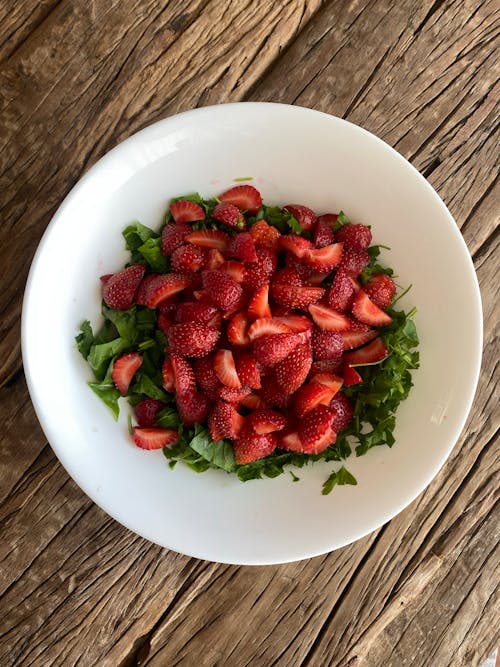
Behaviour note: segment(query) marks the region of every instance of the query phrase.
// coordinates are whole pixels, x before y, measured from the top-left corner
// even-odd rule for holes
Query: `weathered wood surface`
[[[0,401],[3,427],[0,436],[0,665],[259,665],[476,666],[490,653],[499,636],[499,569],[497,337],[498,211],[497,153],[499,8],[495,2],[393,0],[252,2],[204,0],[109,2],[9,0],[0,6],[0,81],[1,85],[0,162],[0,262],[2,281],[0,296]],[[27,395],[19,351],[19,318],[23,288],[32,254],[53,212],[80,175],[117,141],[158,118],[196,106],[245,99],[295,103],[342,116],[376,133],[404,154],[427,176],[456,217],[475,262],[483,297],[485,336],[483,370],[471,415],[451,458],[433,483],[410,507],[381,529],[353,545],[323,557],[284,566],[248,568],[202,562],[163,550],[128,532],[93,505],[61,468],[43,437]]]

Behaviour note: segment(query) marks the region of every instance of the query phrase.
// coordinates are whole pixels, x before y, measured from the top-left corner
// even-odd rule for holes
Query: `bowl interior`
[[[302,108],[268,104],[236,104],[196,110],[158,122],[119,145],[92,168],[64,201],[44,236],[32,266],[23,310],[23,356],[31,395],[45,434],[67,471],[94,501],[127,527],[157,543],[184,553],[216,561],[257,564],[283,562],[320,554],[349,543],[386,522],[419,494],[441,467],[463,427],[477,384],[481,346],[481,307],[477,282],[468,251],[450,213],[426,181],[399,155],[376,137],[340,119]],[[351,457],[346,465],[359,481],[357,487],[338,487],[328,496],[321,496],[321,483],[336,465],[319,463],[299,471],[300,483],[293,483],[290,475],[243,484],[232,475],[211,471],[198,475],[179,464],[172,472],[160,452],[144,453],[129,442],[124,404],[119,423],[85,384],[91,373],[72,342],[80,324],[88,316],[94,326],[99,324],[100,294],[98,276],[120,269],[127,258],[120,231],[134,219],[159,229],[170,197],[195,191],[209,197],[229,187],[235,178],[251,176],[268,204],[304,203],[320,213],[344,210],[352,220],[372,225],[374,241],[391,247],[381,258],[396,271],[399,286],[414,285],[400,305],[418,308],[416,322],[421,341],[421,368],[415,372],[412,392],[397,414],[396,446],[375,448],[362,458]]]

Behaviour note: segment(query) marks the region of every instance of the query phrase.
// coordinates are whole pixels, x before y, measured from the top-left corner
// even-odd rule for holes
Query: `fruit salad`
[[[297,482],[297,467],[319,460],[342,462],[352,454],[363,455],[373,446],[394,444],[395,413],[412,386],[411,370],[418,367],[418,339],[412,315],[396,308],[394,271],[378,262],[381,246],[373,245],[370,226],[350,221],[343,212],[318,214],[303,204],[267,206],[255,186],[238,184],[210,200],[194,194],[172,199],[163,225],[157,232],[137,222],[124,229],[123,236],[131,257],[125,269],[101,277],[103,325],[95,335],[87,319],[75,340],[95,377],[88,384],[118,418],[120,397],[126,397],[133,410],[129,423],[131,442],[144,450],[162,449],[172,468],[180,460],[199,473],[214,467],[236,475],[243,481],[289,472]],[[337,465],[322,487],[325,494],[338,484],[356,484],[356,480],[344,465]]]

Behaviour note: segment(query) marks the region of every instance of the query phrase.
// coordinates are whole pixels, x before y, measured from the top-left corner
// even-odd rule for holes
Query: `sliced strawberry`
[[[260,435],[282,430],[286,425],[286,419],[281,413],[268,409],[258,409],[249,416],[248,420],[255,432]]]
[[[165,403],[160,400],[150,398],[146,398],[138,403],[134,408],[135,416],[140,427],[154,427],[158,413],[165,407]]]
[[[205,266],[206,270],[213,270],[218,269],[221,265],[225,263],[225,258],[219,250],[215,248],[207,249],[207,260]]]
[[[245,351],[235,351],[234,355],[234,359],[237,375],[242,384],[253,389],[261,389],[261,380],[259,370],[257,366],[256,360],[253,355]]]
[[[161,251],[163,255],[170,256],[175,249],[184,243],[185,238],[192,233],[192,228],[188,225],[184,223],[179,223],[175,224],[167,224],[162,231],[161,246]]]
[[[160,305],[161,303],[175,294],[183,290],[190,285],[190,279],[185,275],[174,273],[165,274],[159,275],[148,284],[147,290],[146,305],[150,308],[154,308]]]
[[[223,253],[227,250],[228,245],[230,241],[230,237],[226,233],[219,230],[197,230],[199,231],[192,232],[185,237],[185,241],[197,246],[208,248],[216,249]]]
[[[314,248],[313,244],[309,241],[301,236],[292,234],[288,234],[280,237],[279,241],[282,248],[293,255],[299,258],[303,257],[306,251]]]
[[[188,274],[197,272],[203,268],[206,262],[206,253],[205,249],[200,247],[186,244],[180,246],[173,251],[171,258],[171,269],[175,272]]]
[[[325,214],[318,217],[314,235],[314,244],[316,248],[324,247],[334,243],[335,239],[333,228],[337,221],[338,216],[335,214]]]
[[[225,272],[219,270],[215,271],[202,271],[203,288],[207,290],[214,304],[223,311],[230,311],[237,307],[241,299],[243,292],[240,284]]]
[[[273,284],[272,289],[272,295],[275,301],[280,304],[292,308],[300,308],[305,309],[310,305],[320,300],[325,293],[325,289],[316,287],[298,287],[280,284]]]
[[[288,315],[277,316],[276,315],[274,319],[278,320],[286,325],[294,332],[304,332],[312,330],[312,324],[309,318],[305,316],[296,314],[286,314]]]
[[[173,392],[175,388],[175,379],[173,367],[172,362],[170,356],[167,356],[164,361],[162,367],[162,385],[164,389],[168,392]]]
[[[221,331],[222,325],[222,317],[221,313],[217,312],[213,316],[210,320],[205,323],[210,327],[215,329],[219,331]]]
[[[231,351],[224,349],[219,349],[216,353],[214,359],[214,369],[217,376],[222,383],[228,387],[237,388],[241,388],[242,384],[237,373],[233,355]]]
[[[253,239],[248,232],[240,232],[240,233],[232,237],[227,247],[227,255],[245,262],[256,262],[258,257],[256,251]]]
[[[212,439],[216,442],[228,438],[233,440],[237,438],[242,428],[245,421],[244,417],[239,414],[234,406],[228,403],[219,400],[211,410],[208,420],[208,426]]]
[[[190,322],[172,325],[169,329],[167,335],[168,344],[170,351],[186,357],[203,357],[210,353],[215,347],[220,336],[220,332],[202,323]]]
[[[337,435],[332,430],[331,425],[335,414],[334,410],[327,406],[323,405],[318,405],[304,416],[299,425],[298,433],[303,446],[304,452],[310,454],[317,454],[324,450],[329,445],[334,443]]]
[[[345,350],[356,348],[371,340],[377,336],[378,334],[377,330],[371,328],[366,325],[359,323],[354,320],[351,320],[351,330],[341,333],[344,351]]]
[[[315,213],[311,209],[307,207],[302,205],[297,205],[292,204],[284,206],[284,209],[290,212],[297,220],[304,231],[310,231],[314,229],[316,222],[316,217]]]
[[[201,424],[206,421],[211,407],[211,401],[202,393],[194,388],[183,393],[176,395],[176,403],[180,418],[183,424],[187,426],[192,426],[197,423]]]
[[[378,337],[373,340],[373,341],[362,347],[351,352],[346,352],[344,356],[345,362],[351,366],[358,365],[378,363],[388,356],[388,349],[382,340]]]
[[[335,394],[335,391],[326,385],[315,382],[310,382],[308,383],[304,383],[296,392],[294,396],[294,405],[297,416],[302,417],[319,404],[328,405]]]
[[[317,383],[326,386],[332,390],[335,394],[340,390],[343,384],[343,380],[338,376],[334,374],[329,372],[324,371],[315,374],[311,376],[311,382]]]
[[[176,223],[183,223],[201,221],[205,219],[205,213],[202,207],[194,202],[187,200],[180,200],[171,204],[170,205],[170,211]]]
[[[220,398],[229,403],[238,404],[245,399],[248,395],[252,393],[252,390],[248,387],[243,386],[239,388],[235,388],[221,385],[217,393]]]
[[[276,380],[278,384],[286,394],[292,394],[303,384],[309,372],[312,361],[312,356],[310,344],[300,344],[284,359],[276,364],[275,368]]]
[[[196,301],[191,303],[187,301],[177,305],[175,315],[175,319],[177,323],[195,322],[199,323],[208,324],[218,312],[216,307],[210,304]]]
[[[329,360],[313,361],[310,372],[310,377],[313,377],[318,374],[325,373],[331,373],[335,375],[342,372],[342,359],[337,360]]]
[[[217,204],[212,212],[212,217],[216,220],[223,223],[232,228],[242,230],[246,228],[246,223],[245,219],[238,208],[230,203],[222,202]]]
[[[301,338],[294,333],[276,334],[266,335],[256,339],[253,343],[253,351],[256,359],[263,367],[269,367],[274,365],[283,359],[302,342]]]
[[[343,250],[339,265],[348,275],[355,277],[359,275],[366,267],[370,261],[370,257],[366,251],[358,251],[346,246],[343,249]]]
[[[262,204],[262,198],[260,192],[254,187],[250,185],[241,185],[230,188],[219,196],[219,201],[235,205],[238,209],[248,211],[248,213],[255,214],[257,213]]]
[[[223,263],[218,269],[226,273],[232,277],[236,282],[241,283],[245,280],[246,274],[246,270],[245,266],[241,263],[233,260],[228,261]]]
[[[183,394],[190,391],[194,391],[196,387],[195,376],[192,368],[188,361],[176,353],[172,353],[169,358],[171,362],[174,380],[174,386],[176,393]]]
[[[320,272],[311,270],[309,275],[307,279],[306,285],[316,287],[320,286],[322,284],[326,277],[325,273]]]
[[[278,448],[299,453],[304,452],[302,443],[298,434],[295,430],[291,432],[285,432],[282,434],[280,434],[280,438],[278,442]]]
[[[218,396],[218,391],[222,385],[215,372],[214,367],[214,359],[212,355],[206,357],[195,359],[193,364],[196,381],[203,393],[212,400],[217,400]]]
[[[343,242],[346,246],[358,251],[365,251],[370,246],[372,239],[372,235],[369,227],[361,224],[353,224],[349,223],[341,227],[336,234],[337,240]]]
[[[329,273],[333,268],[339,264],[342,255],[343,243],[335,243],[321,248],[317,248],[305,251],[303,258],[304,263],[311,267],[316,271],[325,273]]]
[[[340,312],[344,312],[350,309],[355,295],[355,289],[352,280],[344,270],[339,268],[336,273],[327,296],[327,302],[329,307]]]
[[[275,369],[273,367],[263,379],[263,386],[261,392],[262,397],[268,406],[277,407],[283,409],[287,407],[290,401],[290,397],[289,394],[285,393],[282,388],[278,383],[276,377]]]
[[[254,321],[248,330],[248,335],[251,341],[253,341],[263,336],[266,336],[277,333],[290,333],[291,329],[285,324],[273,318],[260,318]]]
[[[141,449],[150,450],[162,449],[163,448],[172,445],[178,441],[178,431],[173,429],[159,428],[151,428],[133,427],[133,440],[135,445]]]
[[[289,287],[300,287],[304,286],[303,281],[298,271],[294,268],[290,267],[285,267],[287,268],[279,269],[274,275],[272,281],[272,285],[283,285]]]
[[[270,455],[275,449],[277,441],[277,436],[273,433],[264,434],[260,435],[253,432],[246,432],[243,430],[239,437],[233,444],[234,455],[236,464],[241,465],[247,464]]]
[[[227,326],[227,338],[232,345],[236,346],[247,347],[250,343],[250,339],[247,332],[249,323],[245,312],[238,312],[232,317]]]
[[[254,319],[271,317],[271,310],[269,306],[269,284],[265,284],[258,288],[255,292],[248,305],[248,314],[250,319]]]
[[[343,380],[346,387],[359,384],[363,381],[363,379],[356,369],[349,365],[345,365],[343,373]]]
[[[105,285],[112,276],[114,274],[103,274],[105,275],[101,275],[100,278],[99,278],[103,286],[104,285]]]
[[[372,326],[382,326],[392,323],[392,318],[386,313],[372,302],[367,294],[361,289],[356,296],[352,308],[352,313],[359,321]]]
[[[128,310],[134,304],[134,297],[144,276],[145,270],[145,266],[141,264],[137,264],[128,267],[112,275],[107,280],[102,286],[102,295],[105,302],[110,308],[118,310]]]
[[[333,360],[338,361],[342,355],[343,349],[343,340],[341,334],[333,331],[326,331],[314,326],[312,337],[313,358],[316,360]]]
[[[268,248],[273,252],[277,252],[279,244],[280,232],[274,227],[270,225],[264,220],[258,220],[250,229],[250,233],[256,245]]]
[[[288,252],[286,252],[285,257],[285,264],[287,268],[294,269],[298,274],[301,280],[302,286],[306,285],[313,272],[313,269],[303,263],[303,254],[300,258]],[[327,276],[323,276],[323,280],[324,278]]]
[[[349,318],[342,314],[332,309],[320,304],[311,304],[309,307],[309,311],[316,325],[321,329],[327,331],[341,332],[349,330],[351,326]]]
[[[142,364],[142,357],[138,352],[133,352],[122,355],[114,361],[113,368],[111,376],[114,383],[119,392],[123,395],[127,394],[129,386],[136,372]]]
[[[262,397],[255,393],[251,393],[241,399],[240,404],[245,407],[251,410],[264,409],[266,406],[266,404]]]
[[[148,294],[149,285],[157,278],[158,274],[152,273],[144,276],[136,292],[134,300],[136,304],[141,305],[146,305],[146,301]]]
[[[393,298],[396,288],[395,284],[391,277],[386,274],[377,274],[372,276],[368,282],[364,287],[364,290],[374,304],[383,309],[387,308],[390,304]]]
[[[349,424],[353,416],[354,410],[350,401],[343,392],[339,392],[334,397],[330,403],[330,408],[333,410],[334,414],[332,425],[333,430],[338,433],[345,429]]]

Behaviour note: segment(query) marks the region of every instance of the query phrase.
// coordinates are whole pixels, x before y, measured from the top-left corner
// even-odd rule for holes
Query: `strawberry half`
[[[198,385],[205,395],[212,400],[216,400],[219,396],[218,391],[222,385],[215,372],[214,367],[214,360],[213,355],[196,359],[193,364],[196,381]]]
[[[276,447],[277,437],[274,433],[262,434],[260,435],[253,432],[246,432],[243,430],[238,439],[234,442],[233,447],[236,464],[241,465],[247,464],[270,455]]]
[[[341,389],[343,382],[342,378],[330,372],[322,371],[311,376],[311,382],[317,383],[326,386],[332,390],[335,394]]]
[[[280,333],[263,336],[253,341],[253,350],[255,358],[262,366],[267,367],[273,366],[286,357],[296,346],[302,342],[301,338],[294,333]]]
[[[192,232],[185,237],[185,241],[194,245],[206,248],[218,249],[223,254],[227,249],[230,239],[230,238],[226,233],[218,230],[197,230],[199,231]]]
[[[218,196],[220,201],[236,206],[239,210],[245,210],[252,214],[256,214],[262,203],[262,198],[260,192],[254,187],[250,185],[242,185],[233,187]]]
[[[285,315],[276,316],[273,318],[287,325],[293,332],[304,332],[312,330],[312,324],[309,318],[305,316],[296,314],[289,314]]]
[[[102,286],[102,295],[105,302],[110,308],[117,310],[128,310],[133,305],[135,295],[143,278],[145,271],[145,266],[141,264],[137,264],[128,267],[110,276]]]
[[[286,419],[281,413],[268,409],[258,409],[249,416],[248,420],[255,432],[260,435],[282,430],[286,425]]]
[[[349,365],[345,365],[343,373],[343,377],[344,385],[347,387],[359,384],[363,381],[362,377],[356,369]]]
[[[232,228],[241,230],[246,228],[246,222],[239,209],[231,203],[222,202],[217,204],[212,212],[212,217],[216,220],[223,223]]]
[[[177,323],[195,322],[207,324],[211,321],[218,312],[216,307],[210,304],[201,302],[190,302],[186,301],[177,305],[175,313],[175,319]]]
[[[355,295],[355,289],[352,280],[344,270],[339,268],[336,273],[327,296],[327,302],[329,307],[340,312],[345,312],[351,308]]]
[[[309,311],[316,325],[321,329],[327,331],[341,332],[349,330],[351,326],[349,318],[342,314],[332,309],[320,304],[311,304],[309,307]]]
[[[214,270],[220,268],[225,262],[225,258],[219,250],[215,248],[208,248],[207,251],[207,260],[205,266],[206,270]]]
[[[255,393],[250,393],[241,399],[240,404],[250,410],[264,409],[266,406],[266,404],[262,397]]]
[[[219,400],[211,411],[208,420],[208,426],[212,439],[217,442],[225,438],[229,438],[233,440],[238,437],[245,421],[244,417],[237,412],[236,408],[232,405]]]
[[[170,205],[170,211],[176,223],[183,223],[201,221],[205,219],[205,213],[202,207],[194,202],[187,200],[180,200],[171,204]]]
[[[241,283],[245,280],[246,274],[247,272],[245,267],[242,263],[232,260],[227,260],[218,268],[222,271],[226,273],[233,278],[236,282]]]
[[[237,373],[232,351],[224,349],[219,349],[216,353],[214,359],[214,367],[215,373],[221,382],[228,387],[239,389],[242,385]]]
[[[333,430],[338,433],[345,429],[349,424],[353,416],[354,410],[350,401],[343,392],[338,392],[331,401],[329,407],[333,410],[334,414],[332,425]]]
[[[269,306],[269,284],[264,284],[256,290],[248,305],[248,316],[252,319],[271,317],[271,310]]]
[[[205,395],[196,389],[192,389],[176,395],[176,402],[180,418],[183,424],[187,426],[192,426],[197,423],[202,423],[206,421],[211,407],[211,403]]]
[[[190,285],[190,279],[184,275],[175,273],[157,275],[154,280],[150,281],[147,286],[146,305],[150,308],[154,308],[158,306],[167,299],[183,290]]]
[[[276,380],[278,384],[286,394],[292,394],[303,384],[309,372],[312,361],[312,355],[310,345],[306,344],[300,344],[284,359],[276,364],[275,370]]]
[[[241,232],[235,236],[231,237],[230,241],[227,248],[227,255],[245,262],[256,262],[258,258],[254,242],[252,236],[247,232]]]
[[[372,239],[372,235],[369,227],[361,224],[354,224],[348,223],[340,228],[336,234],[337,240],[343,242],[347,246],[357,251],[365,251],[371,243]]]
[[[272,289],[272,295],[274,299],[278,304],[292,308],[300,308],[304,309],[311,304],[320,300],[326,291],[322,288],[314,287],[298,287],[280,284],[273,284]]]
[[[160,400],[150,398],[146,398],[137,404],[134,409],[135,416],[140,427],[154,427],[158,413],[165,407],[165,403]]]
[[[303,257],[306,251],[314,248],[313,244],[306,239],[300,236],[292,234],[281,236],[279,240],[281,247],[296,257],[300,258]]]
[[[192,228],[185,223],[177,223],[175,224],[167,224],[162,231],[161,244],[161,251],[163,255],[170,256],[175,249],[184,243],[185,238],[192,233]]]
[[[312,342],[313,356],[315,360],[333,360],[337,361],[341,358],[343,350],[343,342],[342,335],[333,331],[326,331],[315,327],[313,331]]]
[[[383,309],[387,308],[390,304],[393,298],[396,288],[395,284],[391,277],[386,274],[376,274],[371,277],[367,284],[363,288],[366,293],[374,304]]]
[[[165,390],[170,393],[174,391],[175,387],[175,379],[173,367],[172,362],[170,356],[165,358],[162,367],[162,385]]]
[[[345,362],[351,366],[358,365],[378,363],[388,356],[388,349],[382,340],[378,336],[370,343],[358,349],[351,352],[346,352],[344,355]]]
[[[260,337],[278,333],[290,333],[291,329],[285,324],[273,318],[259,318],[252,324],[248,330],[248,335],[251,341],[253,341]]]
[[[229,387],[221,384],[221,385],[217,392],[219,397],[225,401],[229,403],[238,404],[245,399],[248,395],[252,393],[252,390],[248,387],[243,386],[239,388]]]
[[[319,405],[306,414],[300,423],[298,433],[303,446],[304,452],[310,454],[317,454],[321,452],[336,441],[336,435],[331,426],[335,413],[331,408],[324,405]]]
[[[121,356],[114,362],[111,376],[114,383],[120,394],[125,395],[134,376],[137,371],[142,364],[142,356],[137,352],[131,352]]]
[[[175,353],[171,353],[169,358],[172,366],[175,390],[177,394],[183,394],[187,392],[195,390],[196,386],[195,377],[193,370],[189,362],[179,355]]]
[[[318,272],[326,273],[330,272],[333,268],[339,264],[342,255],[343,245],[342,243],[336,243],[324,247],[306,250],[303,256],[303,262]]]
[[[164,447],[172,445],[178,441],[178,431],[173,429],[157,428],[151,428],[133,427],[133,440],[135,445],[141,449],[150,450],[162,449]]]
[[[261,389],[261,380],[259,370],[254,356],[246,351],[235,351],[234,355],[234,359],[237,375],[242,384],[253,389]]]
[[[214,304],[223,311],[230,311],[237,307],[241,299],[243,293],[242,288],[239,283],[234,280],[230,275],[220,270],[214,271],[202,271],[203,288],[207,290]]]
[[[274,252],[277,252],[279,243],[280,233],[276,228],[270,225],[264,220],[258,220],[250,229],[250,234],[255,242],[256,246],[261,246],[269,249]]]
[[[343,349],[346,350],[356,348],[373,339],[377,336],[377,330],[371,328],[366,325],[353,321],[351,321],[351,330],[341,333],[343,344]]]
[[[325,214],[318,217],[314,235],[314,244],[316,248],[321,248],[333,244],[335,239],[333,228],[337,221],[337,214]]]
[[[171,267],[174,272],[189,274],[197,272],[205,265],[206,259],[206,254],[204,249],[196,246],[186,244],[180,246],[173,251],[171,258]]]
[[[299,453],[303,453],[303,446],[297,431],[287,432],[279,435],[281,436],[278,443],[278,448]]]
[[[203,357],[210,353],[215,347],[220,336],[220,332],[202,323],[189,322],[173,325],[167,331],[167,340],[170,351],[178,354],[182,356],[193,357]]]
[[[318,383],[314,381],[314,382],[305,383],[298,389],[294,396],[294,405],[297,416],[302,417],[319,404],[328,405],[335,394],[335,391],[326,385]]]
[[[371,326],[383,326],[392,323],[392,318],[386,313],[372,302],[364,290],[360,290],[356,296],[353,303],[352,310],[353,315],[360,321]]]
[[[304,231],[311,231],[315,226],[317,218],[313,210],[305,206],[293,204],[289,204],[284,207],[284,209],[290,212],[297,220]]]
[[[242,311],[235,314],[230,320],[228,324],[226,333],[229,341],[232,345],[244,347],[248,346],[251,342],[247,332],[249,323],[245,312]]]

